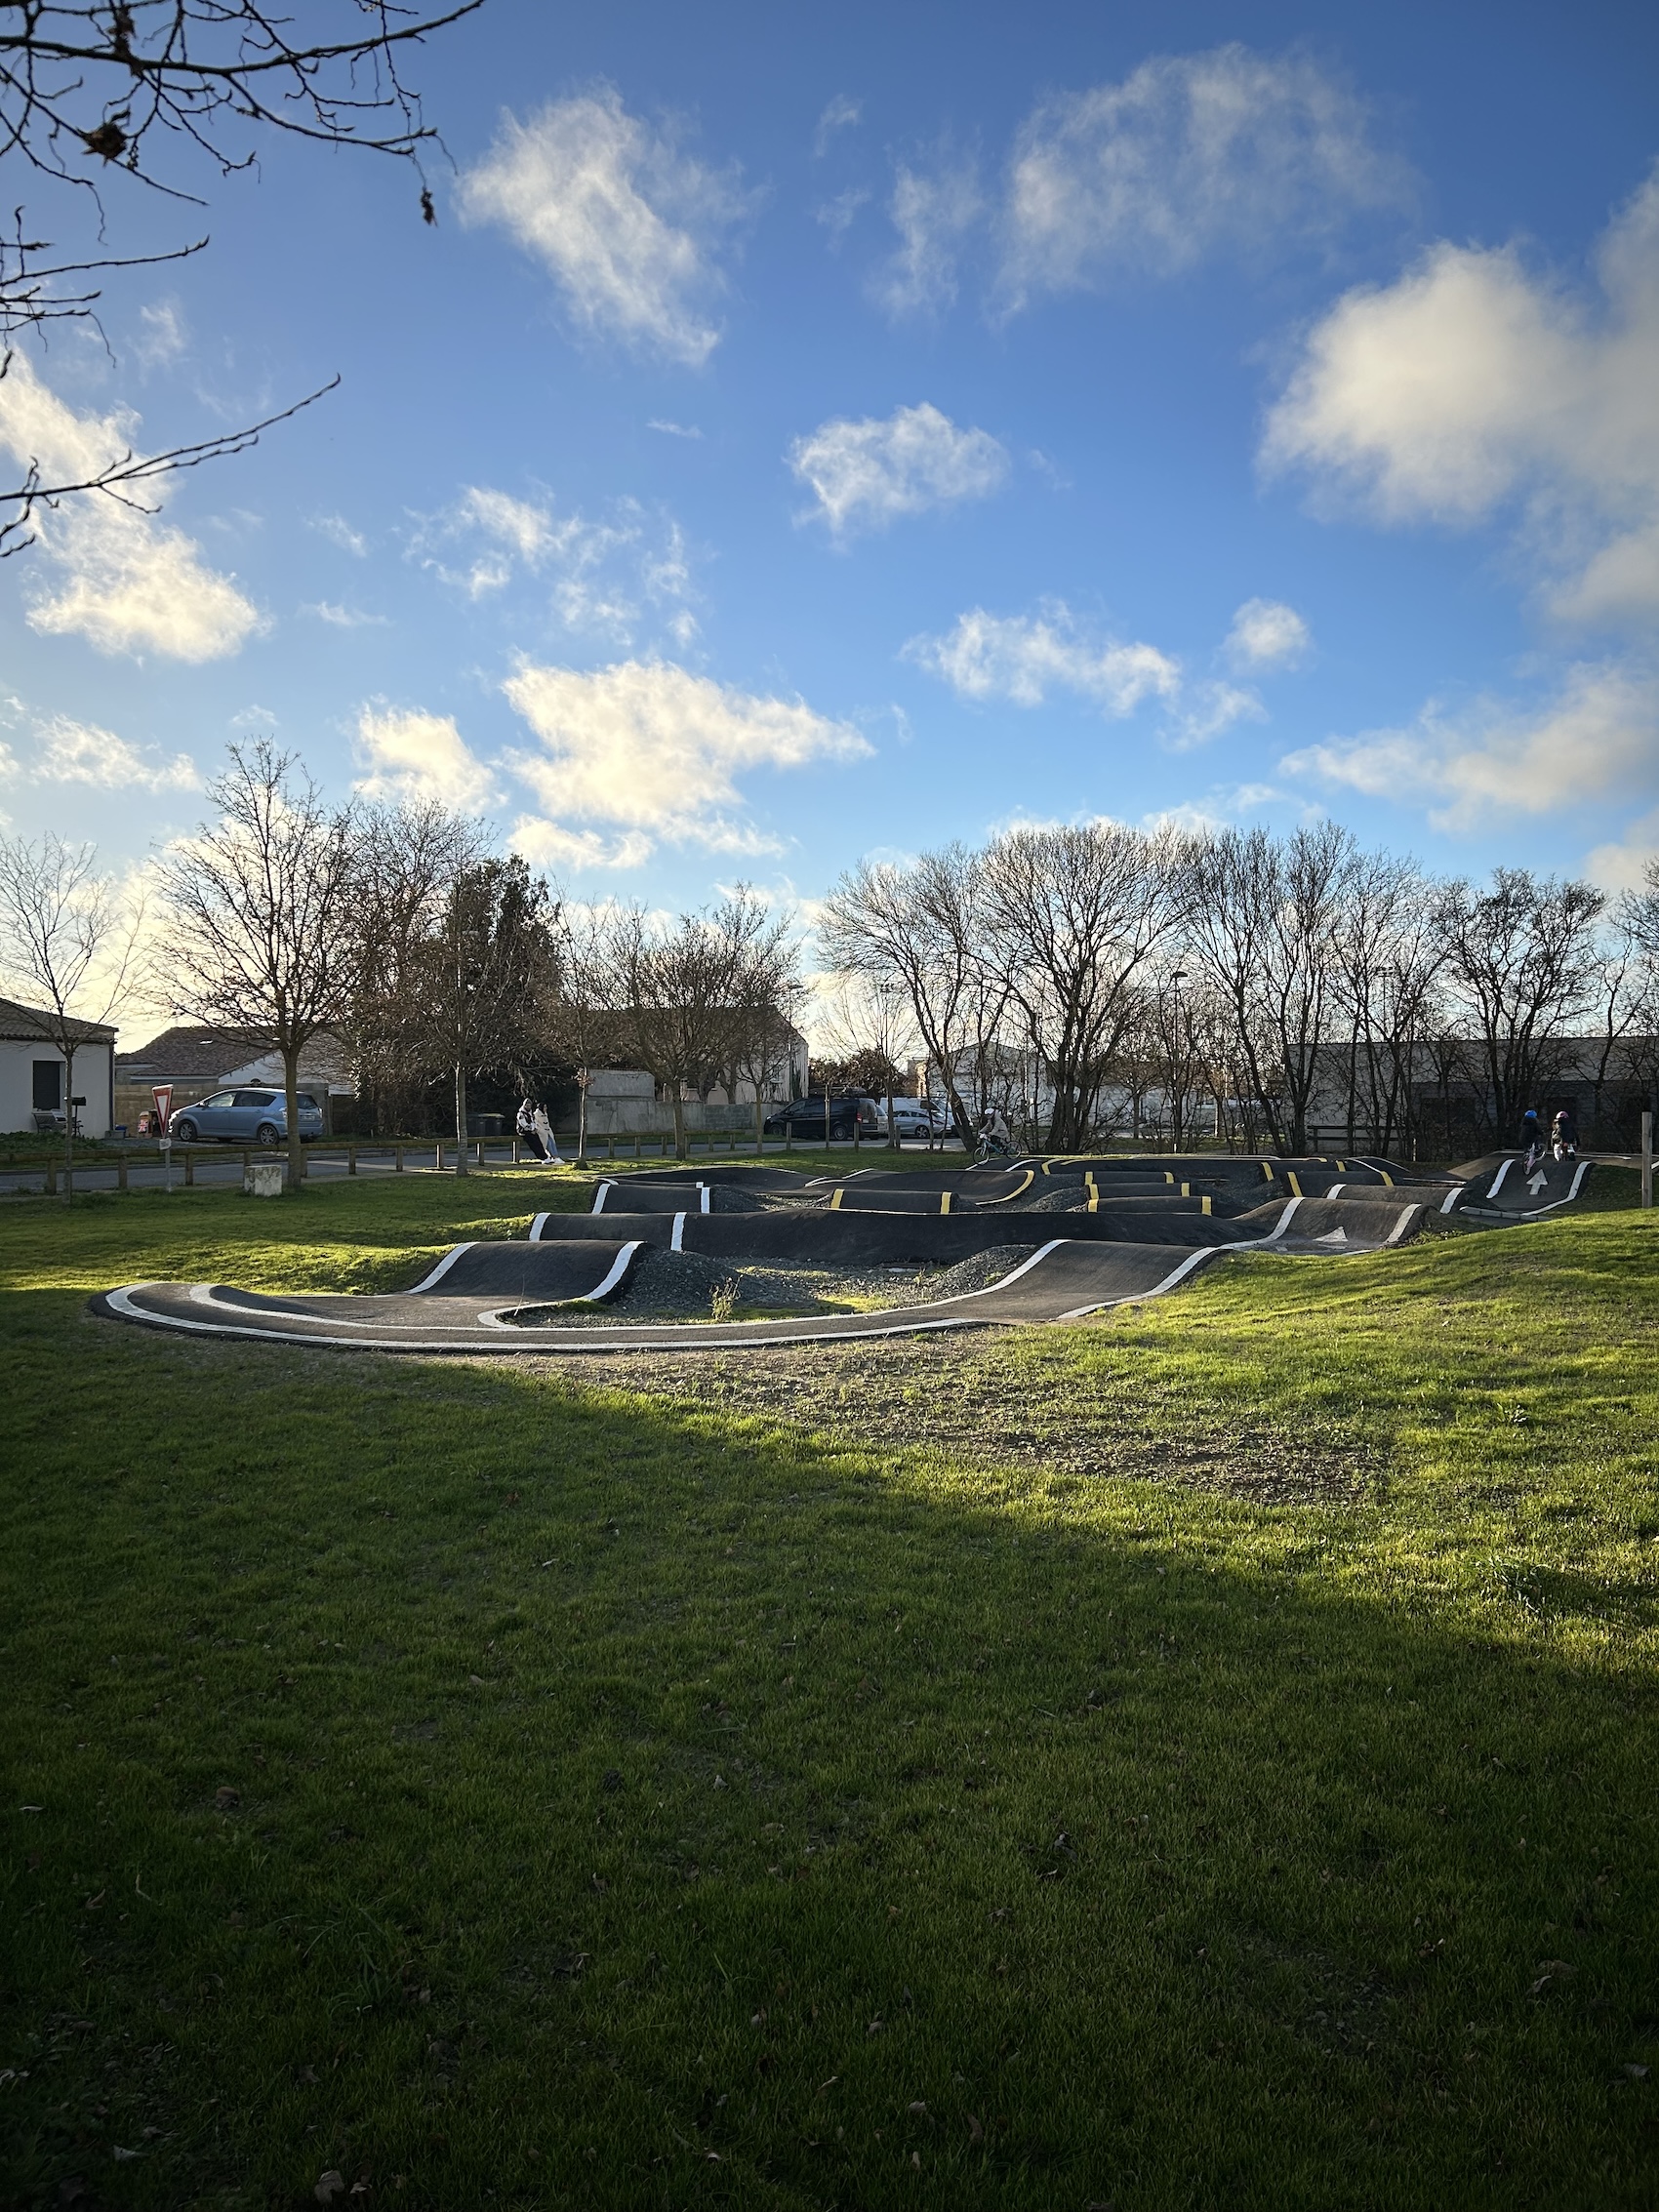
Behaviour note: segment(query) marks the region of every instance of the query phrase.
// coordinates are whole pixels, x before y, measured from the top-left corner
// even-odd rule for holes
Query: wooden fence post
[[[1642,1208],[1651,1210],[1653,1203],[1653,1113],[1648,1109],[1641,1115],[1641,1169],[1640,1201]]]
[[[401,1174],[404,1170],[404,1146],[398,1143],[394,1147],[394,1172]]]
[[[355,1177],[357,1173],[357,1154],[356,1147],[353,1143],[347,1146],[347,1171],[349,1176]]]
[[[183,1147],[184,1171],[184,1183],[186,1187],[193,1186],[193,1174],[194,1156],[191,1148],[187,1146]]]

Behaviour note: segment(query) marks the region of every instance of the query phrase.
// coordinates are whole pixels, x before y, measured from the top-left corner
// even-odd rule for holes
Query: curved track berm
[[[1413,1235],[1430,1210],[1491,1225],[1540,1218],[1575,1200],[1588,1167],[1555,1160],[1526,1177],[1516,1160],[1479,1161],[1471,1174],[1422,1179],[1389,1161],[1175,1156],[1020,1161],[991,1169],[857,1172],[843,1179],[810,1178],[773,1167],[661,1170],[600,1181],[589,1213],[536,1215],[527,1240],[462,1243],[408,1291],[381,1294],[275,1296],[204,1283],[134,1282],[94,1299],[94,1310],[121,1320],[188,1334],[424,1353],[710,1349],[1077,1320],[1106,1307],[1160,1296],[1232,1252],[1331,1257],[1386,1248]],[[560,1312],[605,1305],[625,1291],[642,1253],[655,1249],[810,1267],[948,1266],[998,1247],[1031,1248],[995,1284],[949,1298],[857,1314],[720,1322],[561,1324]]]

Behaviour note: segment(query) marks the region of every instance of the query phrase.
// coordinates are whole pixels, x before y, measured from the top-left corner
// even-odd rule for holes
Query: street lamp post
[[[1180,1151],[1184,1127],[1185,1071],[1181,1054],[1181,1017],[1180,986],[1186,979],[1187,971],[1175,970],[1170,979],[1173,1001],[1171,1067],[1172,1084],[1171,1101],[1172,1137],[1175,1149]]]

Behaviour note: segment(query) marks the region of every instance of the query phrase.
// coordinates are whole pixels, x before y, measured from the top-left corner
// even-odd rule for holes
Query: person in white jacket
[[[534,1109],[533,1122],[535,1134],[542,1146],[544,1158],[554,1163],[562,1163],[555,1137],[545,1107],[538,1104]]]

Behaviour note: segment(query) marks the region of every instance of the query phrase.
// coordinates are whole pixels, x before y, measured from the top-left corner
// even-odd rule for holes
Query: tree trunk
[[[72,1203],[74,1142],[73,1070],[75,1048],[71,1040],[65,1039],[63,1047],[65,1060],[64,1079],[65,1151],[65,1166],[63,1189],[63,1200],[66,1206]]]
[[[282,1054],[284,1073],[285,1110],[290,1191],[298,1192],[303,1173],[303,1160],[299,1121],[298,1095],[298,1047],[284,1047]]]
[[[682,1160],[688,1157],[688,1146],[685,1128],[684,1104],[680,1085],[676,1082],[673,1087],[672,1105],[675,1157]]]
[[[466,1121],[467,1088],[465,1068],[458,1064],[455,1072],[455,1087],[457,1148],[457,1176],[464,1177],[467,1174],[466,1155]]]
[[[587,1094],[586,1082],[579,1087],[579,1117],[577,1158],[577,1166],[586,1166],[587,1132]]]

